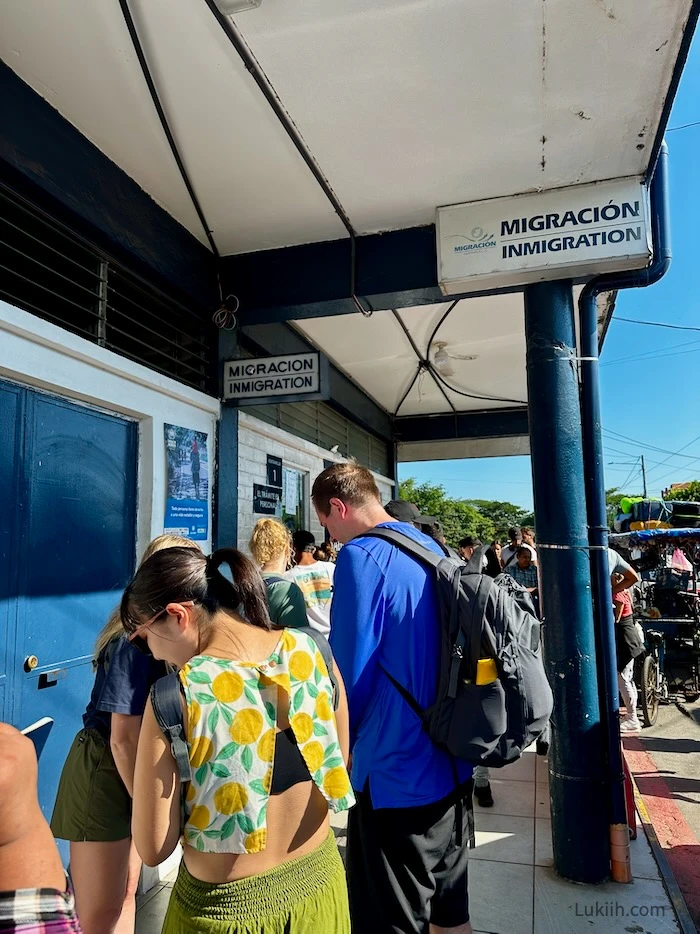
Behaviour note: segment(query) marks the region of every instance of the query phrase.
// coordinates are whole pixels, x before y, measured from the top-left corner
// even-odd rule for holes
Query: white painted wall
[[[253,513],[253,484],[267,484],[267,455],[271,454],[282,458],[285,467],[298,470],[305,474],[306,527],[313,533],[319,543],[323,541],[324,534],[310,501],[310,492],[314,479],[324,468],[324,460],[340,462],[344,459],[319,446],[244,413],[239,414],[238,534],[238,547],[246,552],[254,524],[260,516]],[[392,498],[393,484],[391,480],[374,473],[384,503]]]
[[[0,377],[97,407],[104,411],[136,420],[139,424],[139,472],[137,518],[137,554],[141,554],[148,542],[163,531],[166,496],[166,461],[163,437],[164,423],[174,424],[208,433],[209,466],[214,466],[215,430],[220,408],[219,401],[83,339],[0,300]],[[205,550],[211,546],[211,491],[213,477],[210,477],[209,540],[200,543]]]
[[[0,377],[97,407],[106,412],[136,420],[139,425],[139,466],[137,520],[137,555],[141,554],[149,541],[163,532],[166,495],[166,461],[164,445],[164,423],[176,424],[208,433],[209,465],[215,464],[215,430],[220,408],[218,400],[183,385],[16,308],[0,300]],[[180,861],[179,847],[171,858],[157,868],[144,867],[140,889],[145,892],[159,883]],[[209,540],[200,543],[205,551],[211,549],[211,492],[214,478],[210,474]]]

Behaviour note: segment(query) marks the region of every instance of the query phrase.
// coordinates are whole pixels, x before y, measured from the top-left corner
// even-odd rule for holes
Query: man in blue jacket
[[[353,931],[362,934],[470,934],[467,886],[467,854],[471,800],[471,766],[455,761],[432,743],[418,718],[387,675],[403,686],[424,709],[435,701],[439,666],[440,622],[433,572],[388,542],[363,534],[373,528],[387,525],[442,555],[440,546],[409,523],[395,521],[382,506],[378,489],[370,471],[352,462],[330,466],[315,481],[311,495],[320,521],[334,539],[344,543],[336,563],[334,597],[331,612],[331,645],[346,686],[350,712],[352,764],[351,775],[358,802],[348,817],[348,876]]]

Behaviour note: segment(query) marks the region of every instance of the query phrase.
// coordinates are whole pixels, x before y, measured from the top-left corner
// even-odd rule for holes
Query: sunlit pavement
[[[474,931],[486,934],[600,934],[677,934],[681,931],[650,846],[640,825],[637,840],[632,842],[632,867],[635,881],[629,886],[609,883],[599,886],[586,886],[564,882],[553,872],[547,765],[545,760],[537,758],[534,751],[525,754],[520,761],[499,772],[492,772],[494,808],[482,809],[475,805],[476,848],[470,855],[470,889],[471,915]],[[159,934],[175,874],[141,898],[137,918],[137,934]],[[332,820],[342,853],[345,845],[344,817]]]

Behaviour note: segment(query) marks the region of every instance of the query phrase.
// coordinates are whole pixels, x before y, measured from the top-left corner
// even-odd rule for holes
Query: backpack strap
[[[191,771],[188,746],[184,734],[184,721],[182,707],[182,688],[177,672],[172,672],[153,684],[150,694],[151,702],[156,720],[161,730],[170,742],[171,748],[177,767],[181,783],[191,781]]]
[[[277,575],[272,575],[267,577],[263,577],[264,585],[265,583],[266,588],[270,588],[273,584],[282,583],[289,583],[289,581],[281,576]]]
[[[376,527],[363,533],[358,537],[375,537],[389,542],[411,556],[435,569],[436,569],[445,556],[449,556],[447,552],[441,556],[403,533],[390,528]]]

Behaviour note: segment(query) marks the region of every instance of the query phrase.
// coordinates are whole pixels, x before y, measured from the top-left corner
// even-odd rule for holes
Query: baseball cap
[[[436,517],[424,515],[421,515],[417,522],[420,528],[420,530],[432,537],[442,534],[443,531],[441,522]]]
[[[398,499],[388,502],[384,508],[389,515],[397,521],[411,523],[417,523],[422,521],[424,517],[421,514],[416,505],[408,501]]]

